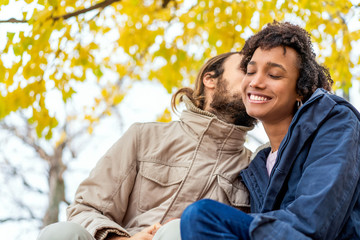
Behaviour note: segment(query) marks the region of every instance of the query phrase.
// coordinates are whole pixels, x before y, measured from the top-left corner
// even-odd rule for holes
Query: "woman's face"
[[[297,100],[301,100],[301,98],[296,92],[296,83],[299,76],[297,53],[293,48],[285,47],[286,51],[284,51],[284,47],[276,47],[267,51],[260,48],[256,49],[247,67],[247,72],[242,82],[241,89],[243,100],[248,114],[251,116],[260,120],[264,123],[278,123],[286,119],[290,123],[294,113],[294,108]]]

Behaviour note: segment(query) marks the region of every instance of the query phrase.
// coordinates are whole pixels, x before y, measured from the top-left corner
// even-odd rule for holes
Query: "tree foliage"
[[[247,38],[272,20],[289,21],[301,25],[311,33],[317,50],[319,61],[327,65],[336,83],[334,88],[341,88],[347,93],[353,79],[360,79],[359,75],[353,73],[353,68],[360,63],[360,57],[353,47],[355,42],[360,40],[359,3],[343,0],[312,1],[308,0],[271,1],[229,0],[106,0],[98,1],[90,0],[23,0],[23,8],[17,10],[17,15],[0,20],[0,25],[25,26],[31,30],[7,31],[7,43],[0,47],[0,115],[1,127],[14,133],[27,144],[33,147],[40,157],[49,163],[50,170],[49,185],[59,182],[52,187],[64,191],[62,175],[66,168],[62,160],[62,152],[71,146],[72,139],[86,130],[91,133],[101,117],[110,115],[116,105],[120,104],[133,82],[141,80],[159,81],[170,94],[174,89],[193,83],[197,72],[206,59],[217,54],[230,51],[240,50]],[[89,85],[96,86],[96,91],[91,93],[82,108],[73,109],[68,106],[82,88]],[[11,113],[19,113],[24,121],[26,131],[20,133],[5,121]],[[64,114],[59,114],[53,104],[54,95],[58,96],[58,100],[62,103]],[[51,144],[51,154],[42,148],[39,142],[45,139]],[[7,0],[0,0],[0,11],[15,2]],[[64,200],[64,196],[55,195],[55,191],[48,194],[56,196],[57,201],[48,203],[53,206]],[[171,118],[167,109],[159,120],[168,122]],[[78,131],[69,131],[75,121]],[[52,217],[46,224],[57,220]],[[51,170],[57,173],[51,176]]]
[[[326,1],[214,1],[208,0],[198,1],[170,0],[166,1],[144,0],[109,0],[99,1],[41,0],[37,1],[25,0],[25,4],[34,6],[34,10],[24,7],[22,19],[9,18],[1,23],[26,24],[32,28],[29,32],[8,32],[6,46],[1,50],[0,69],[1,96],[0,103],[0,119],[19,109],[30,109],[29,123],[35,124],[38,137],[52,138],[52,130],[59,123],[55,116],[49,113],[49,107],[46,103],[47,92],[51,90],[59,91],[64,102],[68,101],[76,91],[76,83],[94,79],[102,87],[99,96],[94,99],[92,108],[104,103],[107,107],[120,103],[126,91],[120,84],[125,78],[134,81],[142,79],[157,80],[170,92],[176,88],[193,81],[197,70],[206,59],[216,54],[232,50],[239,50],[247,37],[268,22],[288,20],[303,25],[311,34],[319,50],[319,59],[329,67],[336,82],[335,88],[343,88],[346,92],[351,85],[352,74],[350,70],[360,62],[350,60],[350,54],[353,50],[350,42],[360,40],[360,30],[349,32],[349,21],[359,22],[359,17],[354,14],[359,5],[354,5],[349,1],[338,0]],[[80,117],[90,122],[96,120],[97,116],[90,111]],[[111,79],[105,79],[104,73],[109,71],[115,74]],[[5,5],[10,1],[2,0],[0,4]]]

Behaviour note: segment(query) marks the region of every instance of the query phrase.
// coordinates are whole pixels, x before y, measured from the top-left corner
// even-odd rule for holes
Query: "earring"
[[[299,101],[297,101],[297,109],[299,109],[303,104],[301,100]]]

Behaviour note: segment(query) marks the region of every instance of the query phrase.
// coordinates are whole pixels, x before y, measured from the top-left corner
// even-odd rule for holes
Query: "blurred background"
[[[178,115],[170,111],[171,94],[181,87],[192,85],[200,68],[208,58],[224,52],[239,51],[247,38],[273,20],[291,22],[299,25],[311,33],[318,60],[329,68],[335,82],[334,92],[350,101],[360,110],[360,0],[332,0],[324,1],[302,0],[152,0],[22,0],[0,0],[0,214],[0,236],[4,239],[35,239],[41,228],[54,222],[66,220],[65,208],[72,202],[78,184],[87,176],[98,160],[133,122],[178,120]],[[268,140],[261,126],[257,126],[247,137],[246,146],[252,150]]]

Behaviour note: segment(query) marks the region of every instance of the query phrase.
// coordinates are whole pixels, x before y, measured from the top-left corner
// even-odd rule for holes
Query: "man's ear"
[[[202,80],[205,87],[205,88],[210,89],[215,89],[217,82],[217,78],[214,78],[212,77],[214,73],[212,70],[212,72],[208,72],[204,75]]]

